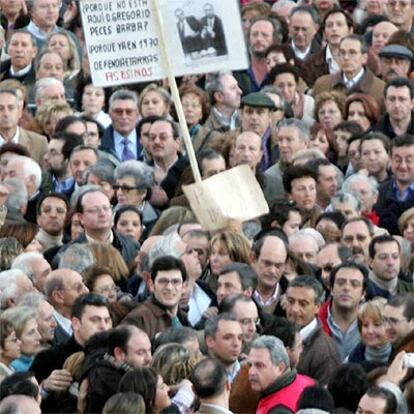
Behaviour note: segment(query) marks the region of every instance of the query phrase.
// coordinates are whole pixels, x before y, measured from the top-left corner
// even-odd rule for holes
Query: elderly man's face
[[[381,65],[381,74],[384,81],[387,82],[397,77],[402,77],[407,78],[410,67],[410,61],[406,59],[402,58],[394,57],[381,57],[380,61]]]
[[[59,11],[61,4],[61,0],[34,0],[34,6],[31,13],[31,17],[33,22],[41,29],[45,31],[48,31],[55,27],[59,16]]]
[[[13,69],[16,71],[20,70],[28,66],[32,61],[36,55],[37,51],[36,46],[32,43],[32,39],[30,35],[25,33],[16,33],[12,35],[8,48],[8,52],[10,56]]]
[[[262,137],[270,125],[271,117],[271,113],[268,108],[256,107],[246,105],[243,107],[242,118],[242,127],[243,131],[252,131]]]

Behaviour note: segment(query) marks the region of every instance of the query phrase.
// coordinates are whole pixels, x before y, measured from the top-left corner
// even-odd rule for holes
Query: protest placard
[[[168,77],[160,54],[160,29],[154,11],[154,0],[81,0],[80,7],[93,83],[97,86],[112,86],[151,81]],[[165,37],[166,48],[171,60],[173,76],[178,76],[222,70],[245,69],[248,65],[247,53],[240,22],[237,0],[210,0],[206,2],[198,0],[158,0]]]
[[[246,165],[242,165],[211,177],[199,183],[183,186],[183,190],[198,221],[205,230],[217,230],[225,227],[233,220],[244,221],[256,218],[268,213],[269,209],[260,186],[250,168]]]

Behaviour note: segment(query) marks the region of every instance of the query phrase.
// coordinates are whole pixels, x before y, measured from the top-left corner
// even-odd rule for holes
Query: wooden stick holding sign
[[[187,154],[196,184],[202,182],[190,135],[188,129],[180,99],[176,82],[170,61],[165,40],[166,36],[158,3],[158,0],[153,0],[153,3],[156,20],[158,24],[160,32],[160,38],[159,36],[161,57],[166,70],[177,114],[179,119],[179,123],[182,131]]]

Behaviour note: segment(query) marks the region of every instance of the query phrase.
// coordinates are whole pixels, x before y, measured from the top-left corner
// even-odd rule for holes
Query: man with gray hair
[[[300,397],[304,389],[315,384],[313,379],[297,373],[295,369],[291,369],[287,352],[281,340],[273,336],[263,335],[253,341],[248,358],[249,369],[248,374],[250,385],[253,391],[260,393],[260,400],[257,408],[257,412],[294,413],[297,411],[297,405]]]
[[[25,294],[33,291],[33,284],[27,275],[18,269],[4,271],[0,273],[0,290],[1,310],[4,310],[13,306],[16,306],[22,296]]]
[[[31,158],[23,156],[20,156],[10,159],[5,169],[5,178],[19,178],[24,184],[28,194],[28,199],[27,210],[25,216],[26,220],[32,223],[36,223],[36,207],[41,194],[40,187],[42,180],[42,172],[38,163]]]
[[[50,265],[45,259],[41,253],[37,252],[25,252],[16,257],[12,262],[11,269],[19,269],[23,271],[31,280],[35,288],[40,292],[44,292],[44,286],[47,277],[51,271]]]
[[[320,233],[314,230],[315,234],[304,231],[308,229],[302,229],[297,232],[292,234],[289,238],[289,249],[296,257],[305,262],[313,265],[317,265],[317,255],[324,242],[323,238]],[[320,247],[317,240],[318,236],[319,235],[322,242]]]
[[[209,95],[212,106],[210,114],[203,126],[194,139],[193,143],[194,149],[197,153],[206,147],[213,137],[228,130],[233,130],[239,128],[241,124],[241,120],[238,110],[240,106],[242,92],[238,85],[238,83],[231,71],[222,71],[211,73],[206,76],[206,84],[205,88]]]
[[[16,178],[9,178],[4,180],[2,184],[7,188],[8,194],[7,198],[4,204],[7,210],[7,214],[5,219],[4,224],[9,224],[24,223],[26,222],[23,216],[27,210],[28,196],[26,188],[24,184],[20,179]]]
[[[138,97],[135,92],[125,89],[119,89],[112,94],[109,100],[109,114],[113,123],[105,129],[101,142],[101,150],[116,156],[121,162],[133,159],[141,159],[143,149],[139,137],[139,133],[137,129],[138,115]]]
[[[111,201],[114,196],[115,192],[113,187],[115,184],[115,178],[114,174],[115,170],[114,165],[109,161],[105,159],[99,159],[96,164],[90,166],[85,173],[86,177],[86,184],[95,185],[99,185],[102,191],[106,194]]]
[[[35,107],[36,109],[43,105],[47,101],[56,101],[65,102],[65,90],[63,84],[60,80],[50,77],[47,77],[37,80],[34,86],[34,91]]]
[[[277,138],[280,156],[279,161],[265,171],[265,176],[270,177],[272,184],[272,189],[273,193],[282,196],[286,194],[283,184],[283,173],[288,166],[292,165],[294,154],[299,151],[308,147],[310,139],[310,131],[306,124],[301,120],[293,118],[291,119],[282,120],[278,125]]]
[[[47,141],[46,137],[25,129],[19,126],[20,119],[23,113],[23,103],[15,90],[11,89],[0,90],[0,146],[7,142],[11,142],[20,144],[27,148],[31,156],[39,165],[44,165],[43,158],[47,150]]]
[[[83,281],[82,277],[78,272],[68,269],[61,268],[51,272],[47,278],[44,289],[47,298],[49,302],[54,308],[53,315],[57,323],[54,335],[54,340],[57,345],[65,342],[70,338],[73,333],[72,325],[70,320],[72,307],[76,299],[83,294],[89,292]]]

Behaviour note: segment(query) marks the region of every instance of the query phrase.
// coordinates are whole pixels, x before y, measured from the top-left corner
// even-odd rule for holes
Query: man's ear
[[[124,361],[125,359],[125,353],[119,346],[115,347],[113,352],[114,354],[114,358],[118,361]]]
[[[206,344],[207,348],[212,348],[214,345],[214,338],[211,336],[206,336],[205,339]]]
[[[73,331],[78,330],[81,324],[81,322],[79,318],[75,317],[71,317],[71,322],[73,330]]]
[[[153,280],[152,280],[150,276],[147,281],[147,285],[150,292],[153,293],[154,291],[154,286],[155,288]]]
[[[58,304],[62,304],[63,302],[63,297],[62,292],[61,290],[57,290],[55,289],[52,293],[52,297],[54,302]]]

